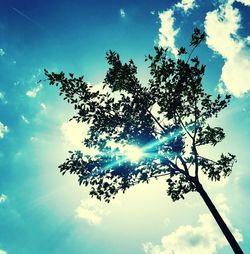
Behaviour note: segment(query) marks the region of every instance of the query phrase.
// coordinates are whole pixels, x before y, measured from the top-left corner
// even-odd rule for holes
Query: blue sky
[[[250,195],[249,170],[250,80],[249,76],[250,62],[250,0],[222,0],[204,1],[192,0],[166,1],[64,0],[45,1],[11,0],[1,2],[0,15],[0,198],[0,254],[55,253],[87,254],[108,253],[116,254],[139,253],[157,254],[180,253],[220,253],[227,254],[232,253],[198,194],[193,193],[188,195],[185,200],[173,203],[167,195],[164,181],[155,181],[147,185],[137,186],[107,205],[89,198],[87,189],[78,186],[77,178],[67,175],[62,177],[57,167],[66,158],[68,150],[80,148],[80,139],[86,135],[86,129],[74,123],[67,122],[74,110],[59,97],[56,89],[38,81],[45,78],[42,70],[72,72],[78,75],[84,75],[88,82],[98,85],[103,81],[107,66],[104,54],[110,49],[118,51],[124,61],[133,58],[138,67],[140,80],[146,82],[148,77],[147,66],[144,62],[144,55],[153,52],[153,45],[167,46],[174,56],[178,47],[188,45],[193,28],[197,26],[206,32],[208,36],[204,45],[195,52],[207,66],[204,82],[205,89],[212,93],[229,91],[233,96],[231,104],[215,122],[226,129],[227,138],[217,148],[205,150],[209,155],[216,158],[220,152],[231,152],[237,155],[238,161],[230,177],[218,183],[210,183],[204,178],[206,189],[227,221],[246,253],[250,252],[250,225],[248,200]]]

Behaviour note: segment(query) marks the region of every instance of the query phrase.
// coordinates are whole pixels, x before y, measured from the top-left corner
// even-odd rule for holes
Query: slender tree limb
[[[189,175],[189,171],[187,165],[185,161],[182,157],[181,155],[176,156],[178,157],[182,164],[187,175]]]
[[[199,167],[198,162],[198,153],[195,145],[194,143],[193,150],[195,158],[195,176],[198,180],[198,171]]]
[[[164,132],[166,132],[166,130],[157,119],[150,111],[150,110],[147,109],[147,111],[150,115],[151,117],[163,131]]]
[[[177,112],[175,112],[177,115],[179,121],[181,125],[186,132],[193,141],[193,137],[188,130],[181,119],[181,118]]]
[[[195,45],[197,46],[194,46],[189,54],[188,58],[186,62],[186,65],[188,63],[194,51],[197,47],[199,45]]]
[[[157,175],[153,175],[146,178],[148,179],[145,181],[143,182],[148,182],[147,180],[150,179],[155,178],[155,179],[169,175],[171,175],[172,172],[169,172],[161,174]],[[139,181],[132,182],[132,183],[128,185],[128,188],[133,186],[142,182],[142,180],[137,180]],[[123,190],[123,187],[119,187],[118,189],[117,187],[117,191],[121,190],[122,188]],[[174,173],[177,174],[181,174],[179,173]]]
[[[217,164],[217,162],[211,159],[209,159],[205,157],[198,155],[198,157],[211,162],[215,164]]]
[[[199,172],[198,169],[199,168],[198,163],[198,154],[196,146],[196,142],[194,141],[196,141],[197,129],[197,99],[195,91],[194,90],[195,105],[194,104],[195,109],[194,116],[195,117],[194,122],[194,132],[192,148],[193,148],[195,159],[195,176],[198,180],[198,176]]]

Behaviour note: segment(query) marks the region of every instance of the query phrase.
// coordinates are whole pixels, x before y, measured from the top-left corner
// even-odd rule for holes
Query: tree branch
[[[186,132],[190,137],[193,141],[193,137],[187,129],[182,120],[181,119],[181,118],[177,112],[175,112],[177,115],[179,121],[181,125]]]
[[[182,157],[181,155],[176,156],[179,158],[182,164],[187,175],[189,175],[189,171],[186,163]]]
[[[211,162],[215,164],[217,164],[217,162],[211,159],[206,158],[202,156],[199,155],[197,156],[203,159]]]
[[[195,143],[197,132],[197,104],[196,91],[194,91],[194,95],[195,103],[194,108],[195,106],[194,118],[195,116],[194,123],[194,127],[195,125],[194,132],[192,147],[194,152],[195,160],[195,176],[198,180],[198,172],[199,174],[198,170],[199,166],[198,168],[198,153],[196,147],[196,141]]]
[[[180,173],[186,174],[186,172],[180,168],[174,163],[169,159],[165,157],[164,157],[167,161],[169,167],[172,167],[175,173],[176,173],[176,171]]]
[[[163,131],[164,132],[166,132],[166,130],[157,119],[150,111],[150,110],[147,109],[147,111],[150,115],[151,117],[158,125]]]
[[[147,182],[148,179],[155,178],[157,179],[157,178],[169,175],[173,172],[166,172],[168,173],[158,174],[160,175],[155,175],[147,177],[147,180],[143,181],[145,182]],[[129,187],[133,186],[141,182],[142,182],[142,180],[137,180],[139,181],[136,181],[129,185]],[[178,174],[181,172],[176,172],[178,173],[174,172],[176,173],[174,174]],[[122,189],[122,187],[118,188],[121,189]]]
[[[186,62],[186,65],[188,63],[194,51],[197,47],[199,45],[195,45],[197,46],[194,46],[189,54],[188,58]]]

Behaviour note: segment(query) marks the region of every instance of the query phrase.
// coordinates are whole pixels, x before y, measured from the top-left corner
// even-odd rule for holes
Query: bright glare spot
[[[126,145],[128,146],[123,147],[122,152],[127,158],[130,161],[135,163],[139,161],[144,155],[143,150],[138,147],[131,145]]]

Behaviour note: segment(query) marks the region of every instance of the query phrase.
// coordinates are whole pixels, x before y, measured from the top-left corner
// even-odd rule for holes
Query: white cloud
[[[99,201],[95,199],[90,198],[86,200],[81,202],[81,205],[75,210],[76,214],[76,217],[82,219],[86,220],[89,224],[93,225],[97,225],[101,223],[104,216],[108,216],[106,215],[110,214],[110,211],[103,207],[103,204]]]
[[[240,96],[246,92],[250,90],[250,78],[247,74],[250,68],[250,53],[248,37],[244,38],[241,38],[238,33],[239,28],[241,28],[241,17],[240,13],[238,9],[233,7],[233,0],[229,0],[225,3],[220,5],[219,8],[206,14],[205,23],[204,23],[207,36],[206,41],[207,45],[216,53],[220,55],[224,58],[225,63],[222,69],[221,80],[225,85],[228,91],[236,96]]]
[[[121,8],[120,11],[120,16],[123,18],[127,17],[126,16],[125,10]]]
[[[250,49],[246,56],[242,54],[237,54],[232,58],[228,59],[225,63],[222,69],[221,79],[225,84],[228,90],[236,96],[240,96],[244,94],[246,92],[250,90],[250,77],[249,73],[250,67]]]
[[[32,97],[33,97],[33,98],[37,96],[37,93],[41,90],[42,86],[42,84],[39,84],[39,85],[32,89],[33,90],[28,90],[26,93],[27,96]]]
[[[173,10],[171,9],[170,9],[159,14],[160,22],[161,22],[161,26],[159,30],[159,46],[166,48],[168,47],[170,51],[171,52],[175,55],[177,55],[178,51],[175,45],[175,38],[179,31],[179,29],[175,29],[174,27],[174,23],[175,19],[173,14],[174,14]]]
[[[223,57],[227,59],[232,58],[235,54],[239,52],[243,45],[238,36],[237,37],[237,32],[240,26],[241,17],[238,9],[233,8],[231,4],[221,5],[219,9],[213,11],[206,14],[205,23],[205,30],[207,35],[206,42],[208,46]]]
[[[29,120],[23,115],[21,115],[21,119],[27,124],[29,124]]]
[[[236,0],[236,1],[241,3],[245,5],[246,6],[250,6],[250,0]]]
[[[0,194],[0,203],[3,203],[7,200],[7,196],[4,194]]]
[[[7,252],[3,250],[0,250],[0,254],[7,254]]]
[[[184,11],[186,14],[191,10],[199,6],[197,5],[195,0],[182,0],[182,1],[176,4],[175,6],[180,9]]]
[[[144,244],[144,249],[145,253],[152,254],[172,254],[170,253],[181,254],[183,253],[188,254],[198,253],[207,254],[212,254],[216,253],[216,249],[225,245],[224,237],[214,224],[213,218],[208,214],[204,214],[199,216],[198,224],[197,228],[190,225],[180,226],[177,230],[170,234],[162,237],[161,241],[161,245],[153,245],[152,243],[148,243]]]
[[[96,149],[92,148],[87,148],[82,144],[83,140],[87,137],[89,128],[87,124],[83,123],[77,123],[77,122],[73,120],[62,124],[61,127],[61,131],[63,135],[64,140],[67,144],[68,147],[68,145],[72,147],[72,149],[82,151],[86,156],[86,154],[94,156],[95,155],[99,153]]]
[[[8,127],[6,126],[1,122],[0,123],[0,139],[4,138],[4,136],[8,131]]]
[[[229,213],[230,209],[226,202],[226,198],[223,193],[219,193],[215,198],[215,202],[217,209],[223,213]]]
[[[1,48],[0,49],[0,57],[4,55],[5,55],[5,51]]]
[[[185,14],[189,14],[189,11],[197,7],[196,0],[181,0],[181,2],[179,2],[174,5],[169,9],[163,12],[159,13],[160,24],[161,24],[159,31],[159,36],[158,45],[161,47],[165,48],[169,48],[169,51],[175,55],[176,57],[178,53],[178,49],[176,48],[175,41],[177,35],[180,29],[175,29],[174,26],[175,19],[174,15],[174,11],[180,9],[178,10],[182,10]],[[150,13],[153,15],[156,13],[151,11]]]
[[[213,254],[217,253],[218,248],[226,246],[227,242],[224,236],[220,230],[211,214],[206,213],[199,216],[198,222],[198,226],[193,226],[189,225],[181,226],[171,233],[167,235],[162,237],[160,245],[154,245],[150,242],[143,244],[144,252],[148,254],[173,254],[171,253],[180,254],[191,254],[196,253],[209,254]],[[221,211],[224,218],[227,224],[232,231],[234,235],[239,242],[243,240],[242,236],[238,229],[233,229],[231,224],[225,213],[229,211],[225,198],[223,194],[219,194],[216,198],[217,207]]]
[[[69,144],[73,146],[77,149],[78,148],[82,148],[83,146],[82,142],[87,135],[88,127],[86,124],[81,123],[77,123],[77,122],[73,120],[62,124],[61,129],[61,131],[64,137],[65,141]]]

